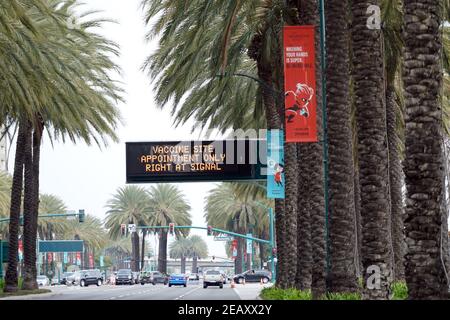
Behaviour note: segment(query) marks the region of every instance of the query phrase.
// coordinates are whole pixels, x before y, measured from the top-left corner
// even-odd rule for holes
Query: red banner
[[[53,253],[47,253],[47,259],[50,264],[53,260]]]
[[[284,26],[284,61],[285,83],[285,106],[286,128],[286,142],[317,142],[317,109],[316,92],[315,59],[315,26]]]

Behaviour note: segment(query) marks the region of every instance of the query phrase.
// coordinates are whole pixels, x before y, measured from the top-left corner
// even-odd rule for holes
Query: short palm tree
[[[149,225],[151,211],[149,194],[145,188],[132,185],[119,188],[113,196],[107,203],[106,207],[107,209],[105,221],[105,225],[108,230],[109,235],[113,240],[117,240],[121,235],[121,224]],[[135,271],[139,271],[139,235],[137,231],[131,235],[132,247],[132,269]]]
[[[186,273],[186,260],[191,254],[191,244],[189,238],[179,237],[169,245],[169,254],[171,258],[176,259],[180,259],[181,263],[181,272],[182,274]]]
[[[249,198],[239,193],[235,185],[230,183],[222,183],[212,189],[206,199],[205,210],[205,218],[208,224],[214,227],[233,231],[238,233],[245,234],[258,224],[257,218],[262,209]],[[238,256],[236,257],[235,264],[236,273],[242,273],[243,254],[245,246],[245,242],[242,238],[238,238]]]
[[[191,272],[196,273],[198,272],[198,268],[197,265],[198,259],[202,259],[207,257],[208,255],[208,247],[205,241],[200,236],[196,235],[192,235],[188,238],[190,242],[190,256],[192,259],[192,268]]]
[[[184,195],[179,188],[171,184],[159,184],[150,188],[149,193],[150,199],[148,219],[148,224],[155,226],[167,226],[171,223],[178,225],[190,226],[192,222],[190,212],[189,212],[191,208]],[[168,233],[167,229],[161,229],[159,232],[158,268],[159,272],[166,273],[167,271],[167,239]],[[181,231],[176,229],[175,231],[178,237],[183,236],[187,236],[189,229],[184,229]]]
[[[53,240],[53,233],[56,234],[57,238],[62,235],[66,231],[67,227],[67,218],[54,218],[50,219],[44,218],[46,219],[38,219],[38,234],[41,239]],[[39,214],[62,214],[66,212],[67,208],[65,204],[61,199],[54,195],[50,194],[40,194],[39,210]]]

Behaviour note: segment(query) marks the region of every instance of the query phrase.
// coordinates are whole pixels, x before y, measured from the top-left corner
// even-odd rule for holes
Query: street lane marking
[[[196,287],[198,288],[195,288],[182,295],[177,298],[173,299],[175,300],[177,300],[181,299],[186,296],[199,289],[200,289],[200,287]]]

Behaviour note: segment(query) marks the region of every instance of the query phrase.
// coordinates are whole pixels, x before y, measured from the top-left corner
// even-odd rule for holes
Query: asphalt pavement
[[[209,287],[204,289],[201,281],[190,281],[186,288],[181,286],[175,286],[169,287],[162,284],[152,285],[153,284],[139,285],[122,285],[118,286],[110,285],[103,285],[99,287],[93,285],[88,287],[72,286],[59,286],[51,287],[52,293],[48,294],[6,298],[9,300],[256,300],[262,288],[270,285],[262,285],[258,283],[242,285],[238,283],[235,288],[231,288],[230,284],[224,285],[223,289],[216,287]]]

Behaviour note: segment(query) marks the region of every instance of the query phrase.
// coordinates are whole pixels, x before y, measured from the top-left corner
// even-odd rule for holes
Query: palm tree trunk
[[[260,264],[260,269],[263,269],[264,267],[264,262],[266,261],[265,246],[263,243],[259,243],[259,248]]]
[[[370,5],[381,7],[381,1],[377,0],[369,2],[365,0],[353,0],[352,5],[353,19],[352,40],[355,86],[356,107],[358,131],[358,157],[361,192],[362,243],[362,256],[364,271],[364,280],[365,286],[364,297],[371,299],[388,299],[390,291],[391,273],[390,210],[388,182],[388,146],[385,110],[384,67],[384,53],[381,29],[368,29],[368,18],[367,10]]]
[[[15,161],[11,193],[10,213],[9,236],[9,244],[8,265],[5,278],[5,285],[4,292],[14,292],[18,290],[18,278],[17,269],[18,263],[17,258],[20,212],[23,183],[24,161],[24,155],[25,149],[24,149],[30,128],[28,122],[21,122],[19,125],[19,129],[16,147]]]
[[[133,232],[131,237],[132,245],[132,258],[131,267],[134,272],[140,271],[139,270],[140,253],[139,248],[139,236],[137,232]]]
[[[404,217],[402,193],[402,170],[399,151],[400,145],[400,140],[397,128],[398,118],[396,112],[396,97],[394,83],[389,83],[386,89],[386,105],[387,131],[389,146],[389,171],[391,206],[392,231],[394,262],[394,281],[400,281],[404,280],[404,257],[405,251],[404,226],[403,221]]]
[[[285,247],[286,250],[285,261],[282,265],[287,268],[284,270],[280,270],[280,273],[286,272],[287,275],[286,282],[280,283],[280,287],[285,289],[294,285],[297,274],[297,210],[298,188],[298,173],[297,150],[297,145],[294,143],[285,144],[285,190],[286,194],[285,201],[285,228],[282,234],[283,238],[279,240],[286,242]]]
[[[243,260],[243,251],[244,243],[243,239],[239,238],[238,241],[237,256],[235,260],[235,266],[236,274],[239,274],[243,272],[242,264]]]
[[[442,201],[445,197],[444,191],[443,172],[442,111],[439,98],[442,87],[442,67],[441,63],[442,45],[441,29],[442,23],[440,3],[436,1],[404,0],[404,39],[405,45],[403,78],[405,94],[406,118],[406,142],[405,179],[407,190],[405,230],[408,249],[405,258],[405,277],[408,288],[409,299],[440,299],[447,298],[449,284],[445,272],[442,250],[449,250],[442,247]]]
[[[186,271],[186,258],[187,257],[183,256],[181,258],[181,272],[183,275]]]
[[[355,242],[355,217],[353,175],[354,170],[352,148],[351,105],[350,100],[350,51],[349,44],[350,40],[349,31],[349,5],[347,0],[329,0],[325,2],[327,43],[327,104],[329,155],[329,208],[330,268],[328,278],[328,291],[335,292],[355,292],[357,288],[357,280],[354,260]]]
[[[308,163],[305,162],[305,156],[308,152],[308,144],[298,144],[298,163],[299,175],[298,184],[299,188],[298,195],[298,205],[297,228],[297,271],[295,283],[295,287],[300,290],[304,290],[311,289],[312,275],[312,268],[313,262],[312,257],[311,234],[310,207],[310,200],[307,182],[310,174]]]
[[[33,164],[33,151],[31,123],[30,127],[24,148],[25,148],[25,172],[24,176],[25,180],[24,189],[24,240],[23,244],[24,248],[24,258],[23,289],[28,290],[33,290],[38,288],[35,276],[36,268],[36,248],[35,243],[36,237],[34,224],[38,219],[33,216],[34,212],[33,208],[34,204],[34,194],[35,180]]]
[[[141,252],[141,271],[144,267],[145,259],[145,244],[146,230],[143,230],[142,235],[142,242],[141,247],[142,245]]]
[[[326,235],[325,231],[326,225],[324,195],[324,186],[323,145],[320,143],[312,143],[308,145],[308,152],[305,157],[305,161],[309,166],[310,174],[307,182],[310,201],[311,238],[313,262],[311,287],[314,300],[320,297],[326,292],[326,262],[327,258],[326,254],[327,250]],[[299,14],[300,24],[311,25],[316,25],[315,40],[316,52],[320,53],[320,38],[318,5],[316,0],[302,0],[300,1],[292,1]],[[316,89],[317,111],[317,125],[318,141],[323,141],[324,136],[322,118],[322,75],[320,54],[316,54]]]
[[[161,230],[160,233],[158,257],[158,271],[162,273],[167,273],[167,231],[165,230]]]
[[[356,232],[355,243],[354,248],[355,246],[355,267],[358,278],[362,278],[362,261],[361,257],[362,239],[361,211],[360,194],[359,174],[357,168],[355,168],[354,175],[354,188],[355,210],[355,228]]]
[[[192,263],[192,272],[194,273],[198,273],[198,269],[197,265],[198,259],[197,255],[194,252]]]

